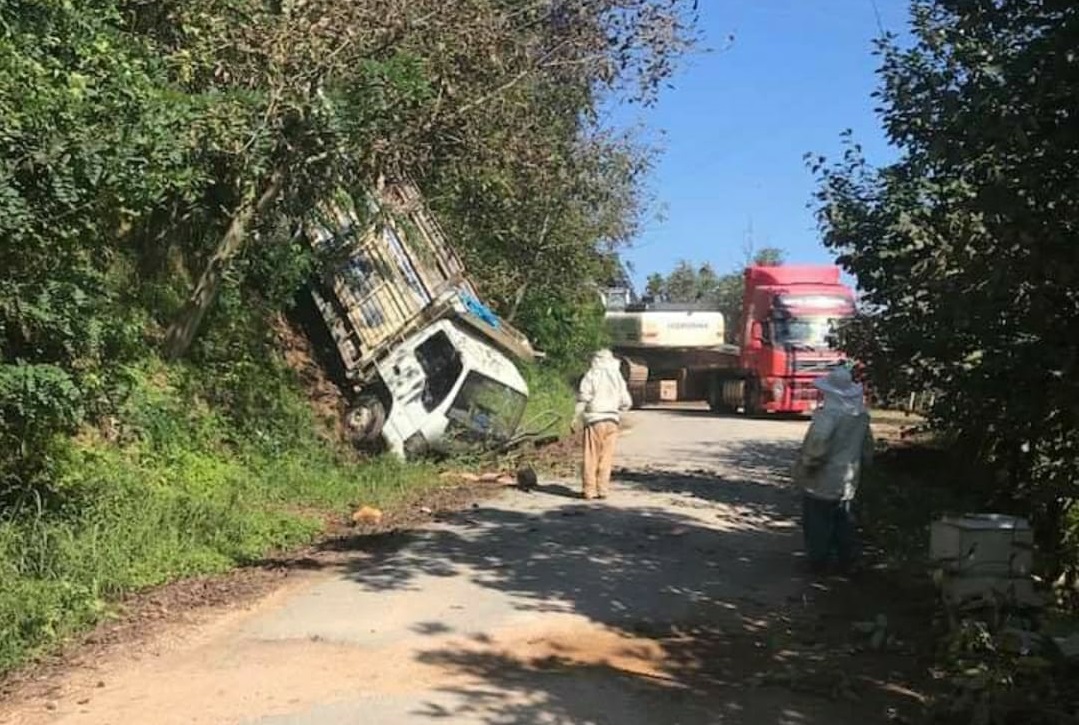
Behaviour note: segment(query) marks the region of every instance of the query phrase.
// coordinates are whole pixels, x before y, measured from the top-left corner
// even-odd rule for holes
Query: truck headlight
[[[783,401],[785,390],[785,383],[781,380],[774,380],[771,389],[772,397],[774,401]]]

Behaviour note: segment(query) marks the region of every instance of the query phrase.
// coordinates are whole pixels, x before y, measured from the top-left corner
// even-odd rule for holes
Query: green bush
[[[897,148],[893,163],[874,168],[850,137],[842,159],[810,161],[820,174],[819,213],[824,243],[857,280],[862,314],[841,331],[846,352],[865,363],[875,388],[883,394],[935,393],[928,420],[967,465],[991,473],[980,477],[988,497],[1017,508],[1033,520],[1037,548],[1044,554],[1042,575],[1054,581],[1061,573],[1079,581],[1079,553],[1068,518],[1079,501],[1079,402],[1074,335],[1077,328],[1075,231],[1079,223],[1079,186],[1059,180],[1076,178],[1079,138],[1069,123],[1079,91],[1079,74],[1057,60],[1074,52],[1079,40],[1075,3],[987,3],[917,0],[911,4],[910,33],[881,39],[878,102],[880,120]]]
[[[553,427],[549,429],[549,434],[568,435],[575,404],[575,395],[571,382],[571,375],[556,367],[545,365],[526,366],[522,371],[529,386],[530,396],[521,425],[525,432],[532,432],[545,427],[553,421]]]
[[[583,369],[594,351],[608,344],[604,321],[605,312],[599,301],[586,297],[582,299],[557,299],[537,294],[528,297],[520,312],[518,324],[526,331],[537,346],[547,354],[550,365],[554,368],[572,372]]]
[[[83,418],[82,393],[70,374],[55,365],[7,364],[0,361],[0,507],[15,506],[37,489],[52,457],[54,437],[61,432],[72,433]],[[41,486],[41,494],[48,490]]]

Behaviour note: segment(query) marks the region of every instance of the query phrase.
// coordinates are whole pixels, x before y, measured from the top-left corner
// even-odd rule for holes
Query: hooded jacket
[[[846,501],[854,498],[860,480],[862,468],[872,463],[874,442],[870,426],[870,419],[862,401],[863,393],[861,386],[852,384],[849,388],[838,390],[823,388],[824,404],[816,413],[804,439],[800,455],[795,467],[795,482],[802,486],[806,494],[825,500]]]
[[[628,410],[632,405],[632,400],[625,381],[622,376],[619,362],[610,351],[604,350],[595,354],[590,368],[580,382],[576,414],[587,426],[604,421],[619,422],[623,411]]]

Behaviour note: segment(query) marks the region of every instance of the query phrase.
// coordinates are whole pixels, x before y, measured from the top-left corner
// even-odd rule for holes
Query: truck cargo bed
[[[317,305],[329,329],[350,378],[364,379],[384,353],[418,330],[439,319],[455,316],[508,355],[530,361],[535,355],[526,337],[498,318],[480,302],[462,264],[413,185],[402,183],[386,186],[361,209],[344,196],[321,208],[317,222],[309,228],[308,238],[325,263],[313,293]]]

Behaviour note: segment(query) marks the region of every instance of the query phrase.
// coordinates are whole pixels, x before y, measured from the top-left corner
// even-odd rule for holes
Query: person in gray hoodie
[[[582,471],[583,495],[585,499],[606,498],[608,494],[616,443],[620,429],[621,415],[632,406],[631,397],[620,370],[620,363],[609,350],[600,350],[594,356],[590,368],[581,381],[573,424],[575,433],[584,425],[584,459]]]
[[[860,481],[862,470],[872,463],[874,442],[870,427],[870,417],[865,407],[863,386],[855,383],[848,368],[840,366],[813,383],[823,393],[823,405],[815,414],[803,442],[794,470],[795,481],[803,490],[803,530],[807,555],[812,569],[819,573],[827,567],[832,554],[836,553],[841,570],[849,571],[855,561],[858,549],[854,520],[851,509]]]

